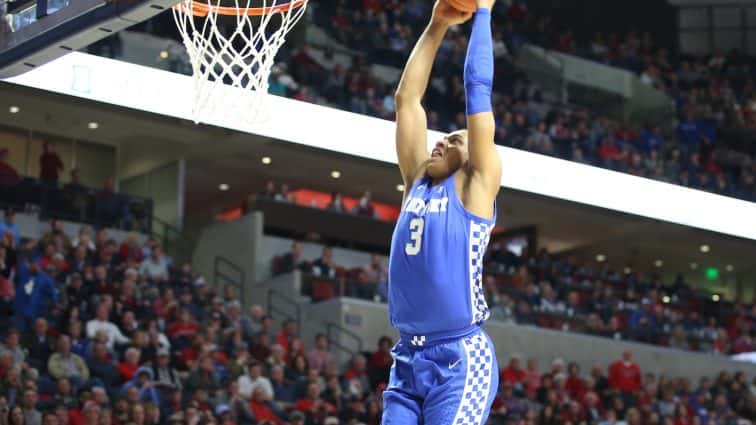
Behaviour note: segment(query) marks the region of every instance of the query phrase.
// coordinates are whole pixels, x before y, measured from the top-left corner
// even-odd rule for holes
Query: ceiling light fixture
[[[15,114],[19,112],[20,112],[20,108],[17,106],[14,105],[9,107],[9,111],[11,114]]]
[[[99,124],[96,122],[89,122],[88,124],[88,128],[91,130],[95,130],[99,128]]]
[[[604,262],[606,260],[606,256],[603,254],[598,254],[596,257],[596,261],[599,262]]]
[[[337,170],[335,170],[331,172],[331,177],[335,179],[337,179],[341,177],[341,172]]]
[[[702,253],[706,253],[710,252],[710,246],[705,244],[700,246],[700,250]]]
[[[261,162],[265,165],[270,165],[272,163],[272,159],[270,157],[266,156],[264,157],[262,157]]]
[[[228,191],[230,187],[228,184],[223,183],[218,186],[219,190],[224,191]]]
[[[658,268],[663,266],[663,264],[664,264],[662,260],[657,260],[654,262],[654,266]]]

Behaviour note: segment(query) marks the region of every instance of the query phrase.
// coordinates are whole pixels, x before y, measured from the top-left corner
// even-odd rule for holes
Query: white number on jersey
[[[420,251],[422,245],[422,241],[424,226],[424,222],[423,218],[418,217],[411,220],[409,225],[411,242],[407,243],[405,246],[405,251],[407,255],[417,255]]]

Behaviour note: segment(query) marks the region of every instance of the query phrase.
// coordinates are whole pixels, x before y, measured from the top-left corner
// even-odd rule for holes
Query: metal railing
[[[331,346],[336,348],[341,351],[346,353],[351,357],[352,357],[363,352],[363,345],[362,338],[358,335],[336,324],[330,322],[327,323],[326,336]],[[357,350],[351,349],[342,343],[338,337],[341,335],[345,335],[350,338],[356,343]]]
[[[284,320],[293,320],[297,323],[297,328],[301,330],[301,307],[297,302],[277,291],[270,289],[267,294],[267,311],[273,318],[275,313],[282,316]],[[293,314],[275,303],[278,301],[289,307],[293,310]]]
[[[214,260],[213,279],[216,284],[221,283],[230,284],[238,288],[239,292],[239,298],[243,303],[246,299],[245,297],[246,275],[244,270],[233,262],[222,256],[216,256]],[[228,274],[225,270],[230,269],[233,274]]]

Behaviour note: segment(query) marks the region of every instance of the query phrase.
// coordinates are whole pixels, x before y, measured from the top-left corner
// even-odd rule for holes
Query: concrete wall
[[[37,218],[37,214],[30,214],[17,212],[15,216],[15,221],[19,226],[22,238],[35,239],[39,239],[50,230],[50,221],[41,221]],[[80,229],[83,225],[79,223],[65,221],[61,221],[66,235],[73,240],[77,237]],[[122,242],[126,237],[129,232],[113,229],[109,229],[107,234],[118,243]],[[145,241],[147,236],[142,234],[138,234],[141,241]],[[89,226],[93,232],[92,236],[94,239],[94,228]]]
[[[229,222],[213,223],[204,228],[199,234],[192,259],[194,268],[212,282],[214,273],[214,261],[217,256],[224,257],[244,270],[247,282],[244,292],[244,304],[250,304],[254,301],[252,297],[253,290],[249,289],[253,286],[256,266],[256,255],[260,250],[259,246],[262,240],[262,215],[258,213],[252,213],[244,216],[237,220]],[[213,282],[215,285],[221,282]]]

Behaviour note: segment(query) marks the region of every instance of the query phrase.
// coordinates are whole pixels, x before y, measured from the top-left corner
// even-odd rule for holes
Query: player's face
[[[437,142],[432,151],[430,160],[427,167],[427,174],[434,179],[446,178],[458,170],[468,160],[468,149],[467,130],[460,130],[449,134],[442,140]]]

